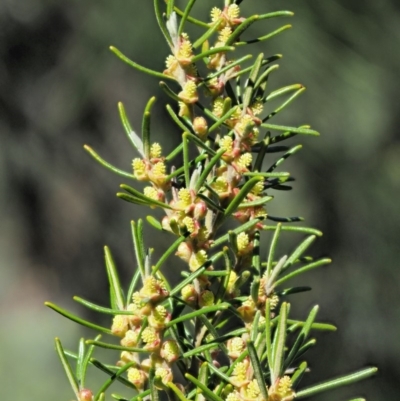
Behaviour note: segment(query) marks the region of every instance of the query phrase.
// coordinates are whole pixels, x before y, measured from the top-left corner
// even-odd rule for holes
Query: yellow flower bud
[[[199,304],[201,307],[212,306],[214,303],[214,293],[208,290],[204,290],[206,291],[201,292],[199,299]]]
[[[201,116],[197,117],[193,120],[193,129],[196,134],[200,137],[200,139],[204,140],[207,138],[208,128],[207,122],[205,118]]]
[[[207,254],[205,250],[200,250],[199,252],[195,253],[192,254],[190,259],[189,262],[189,266],[191,271],[195,271],[199,268],[206,262],[208,258]]]
[[[138,390],[142,390],[147,380],[147,376],[142,370],[133,367],[128,369],[127,374],[128,379],[131,383],[135,385],[135,386]]]
[[[175,361],[179,358],[180,354],[179,348],[177,342],[172,340],[168,340],[163,343],[161,350],[161,356],[166,362],[171,363]]]
[[[122,337],[124,336],[128,329],[129,320],[127,315],[116,315],[113,320],[112,326],[111,329],[112,333],[117,336]]]
[[[81,389],[79,392],[79,401],[92,401],[93,399],[93,393],[88,389]]]
[[[158,143],[154,143],[151,145],[150,152],[150,157],[153,158],[160,158],[162,153],[162,148],[160,144]]]

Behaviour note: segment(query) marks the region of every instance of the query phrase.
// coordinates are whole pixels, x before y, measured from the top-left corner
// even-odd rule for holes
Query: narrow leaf
[[[296,393],[296,399],[300,399],[329,390],[346,385],[351,384],[369,377],[375,374],[379,370],[376,368],[369,368],[361,371],[357,372],[332,380],[327,381],[301,390]]]
[[[281,306],[279,316],[278,326],[275,334],[274,341],[272,347],[272,361],[273,365],[271,367],[271,382],[274,383],[277,378],[281,376],[282,372],[286,338],[287,315],[288,311],[288,305],[285,301]]]
[[[95,330],[109,334],[112,334],[111,330],[107,328],[103,327],[97,325],[80,318],[61,308],[56,305],[49,302],[45,302],[44,304],[58,313],[75,322],[82,325]]]
[[[291,273],[281,278],[275,282],[275,286],[279,286],[280,285],[284,282],[290,279],[299,275],[315,268],[323,266],[331,263],[332,261],[331,259],[325,258],[309,264],[303,267],[298,269]]]
[[[187,373],[186,372],[185,377],[197,387],[201,390],[208,401],[224,401],[223,399],[213,392],[205,385],[202,383],[197,379],[191,375]]]
[[[206,315],[207,313],[225,310],[230,306],[228,303],[220,303],[220,304],[202,308],[193,312],[184,315],[172,320],[166,324],[166,328],[170,327],[180,322],[198,317],[201,315]]]
[[[143,114],[142,125],[142,136],[143,148],[146,159],[150,159],[150,123],[151,109],[156,99],[157,98],[153,97],[151,98],[150,98],[146,106]]]
[[[66,356],[60,340],[57,337],[55,340],[56,349],[68,379],[77,399],[79,399],[79,387],[77,379],[74,374]]]
[[[212,48],[201,53],[193,57],[192,58],[192,62],[194,63],[200,60],[217,53],[224,53],[230,51],[234,51],[235,49],[235,47],[226,45],[227,46],[215,47],[217,48]]]
[[[136,363],[135,361],[126,364],[122,367],[109,378],[101,387],[94,398],[95,401],[99,399],[102,393],[103,393],[110,387],[113,382],[132,366],[137,364]]]
[[[227,218],[236,211],[239,205],[240,205],[247,195],[253,188],[257,183],[263,180],[263,178],[258,176],[252,178],[244,184],[240,191],[235,197],[229,204],[225,210],[224,217]]]
[[[118,104],[119,113],[121,121],[125,130],[127,136],[129,140],[133,146],[139,153],[142,157],[144,156],[143,149],[143,144],[139,136],[132,129],[123,104],[124,103],[120,102]]]
[[[307,369],[307,362],[302,362],[296,370],[291,378],[293,388],[296,388],[298,384],[299,384],[305,373]]]
[[[253,367],[254,375],[256,379],[261,393],[262,399],[267,400],[268,400],[268,395],[262,369],[256,350],[252,341],[247,341],[247,348],[249,355],[252,367]]]
[[[317,131],[306,128],[304,128],[298,127],[300,128],[286,126],[276,125],[264,123],[260,125],[264,128],[272,130],[283,131],[287,131],[291,133],[301,134],[319,136],[319,134]]]
[[[159,72],[142,66],[138,64],[131,60],[116,48],[112,46],[110,46],[110,50],[119,58],[127,64],[137,70],[152,76],[154,76],[158,78],[172,80],[176,80],[170,76],[164,74]]]
[[[118,275],[116,268],[110,249],[106,246],[104,247],[106,267],[109,282],[110,290],[110,297],[111,305],[112,309],[116,309],[123,310],[124,308],[124,302],[123,295]]]
[[[84,149],[98,162],[103,166],[114,173],[124,177],[136,180],[136,178],[134,175],[121,170],[107,162],[98,155],[92,148],[87,145],[84,145]]]

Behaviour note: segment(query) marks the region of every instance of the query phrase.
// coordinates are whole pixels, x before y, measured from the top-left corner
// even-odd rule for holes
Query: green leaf
[[[284,267],[283,265],[283,270],[287,269],[288,268],[308,249],[311,244],[315,241],[316,237],[315,235],[310,235],[312,236],[307,237],[295,250],[286,261]]]
[[[211,159],[206,165],[197,182],[195,187],[195,191],[197,192],[199,191],[206,180],[211,171],[221,158],[222,154],[225,153],[225,149],[220,149]]]
[[[324,382],[317,385],[311,386],[297,392],[296,393],[296,399],[300,399],[329,390],[346,385],[351,384],[369,377],[375,374],[379,370],[376,368],[368,368],[342,377]]]
[[[277,108],[270,113],[263,121],[265,121],[271,118],[280,112],[284,109],[290,104],[306,90],[305,86],[297,91],[285,101]]]
[[[82,367],[84,359],[85,353],[85,342],[84,338],[81,338],[79,342],[78,354],[76,366],[76,376],[79,387],[83,387],[82,382]]]
[[[149,373],[149,380],[150,390],[151,398],[150,396],[151,401],[158,401],[159,399],[159,395],[158,390],[155,384],[155,378],[156,380],[155,372],[155,368],[151,367]]]
[[[238,46],[246,45],[260,42],[266,40],[267,40],[275,36],[288,29],[292,28],[292,25],[288,24],[288,25],[283,26],[270,33],[255,39],[244,41],[236,42],[235,45]]]
[[[316,330],[335,331],[338,329],[334,326],[335,325],[324,323],[313,323],[311,326],[312,329]],[[287,323],[290,324],[299,324],[301,327],[306,323],[301,321],[291,319],[287,319]]]
[[[162,231],[163,229],[161,223],[154,217],[150,215],[146,216],[146,219],[149,224],[158,230]]]
[[[115,370],[110,369],[110,368],[94,358],[90,358],[90,363],[100,370],[108,374],[111,378],[115,376],[117,370],[113,369]],[[133,384],[123,377],[119,376],[116,376],[116,380],[128,387],[136,390],[136,388]],[[132,366],[134,366],[134,363],[132,363]]]
[[[156,99],[153,95],[149,100],[146,106],[143,114],[142,125],[142,136],[143,148],[146,159],[150,159],[150,123],[151,109]]]
[[[204,272],[207,267],[205,266],[202,267],[198,269],[188,277],[184,280],[180,282],[177,286],[172,289],[170,293],[170,296],[173,296],[180,292],[182,288],[191,283],[199,276]]]
[[[77,399],[79,399],[79,388],[78,381],[74,374],[66,356],[60,340],[57,337],[55,340],[56,349],[68,379]]]
[[[172,108],[168,103],[166,106],[167,110],[173,120],[178,126],[182,131],[187,131],[188,127],[183,124],[183,123],[176,114]],[[166,157],[166,161],[170,161],[178,153],[182,150],[183,146],[183,144],[179,144],[181,145],[177,147],[175,151],[171,152],[171,154]],[[178,101],[181,101],[178,97]],[[161,81],[160,84],[161,86]]]
[[[225,66],[217,71],[213,73],[208,75],[205,79],[205,83],[214,78],[219,76],[229,70],[238,65],[241,65],[246,61],[253,57],[253,56],[249,54],[236,60],[230,62]],[[203,84],[201,82],[199,86]]]
[[[257,304],[258,300],[260,283],[260,279],[259,277],[255,277],[251,285],[251,289],[250,290],[251,296],[255,304]]]
[[[110,46],[110,50],[119,58],[127,64],[137,70],[152,76],[154,76],[158,78],[171,80],[175,80],[175,79],[169,76],[159,72],[142,66],[138,64],[131,60],[116,48],[112,46]]]
[[[260,53],[252,67],[249,77],[246,82],[244,91],[242,109],[245,111],[250,104],[252,99],[253,91],[255,87],[256,82],[262,63],[264,57],[263,53]]]
[[[80,387],[83,388],[85,387],[85,382],[87,369],[95,347],[92,345],[90,345],[80,365],[80,372],[78,377],[80,377]],[[99,335],[95,337],[95,341],[96,341],[100,340],[101,336],[102,335]],[[84,343],[84,339],[82,339],[83,341],[83,345]]]
[[[124,310],[124,299],[119,279],[115,264],[110,250],[107,246],[104,247],[106,267],[109,282],[110,290],[110,294],[111,308],[113,309]]]
[[[134,292],[138,281],[139,281],[140,275],[140,270],[138,269],[136,269],[135,274],[134,274],[132,279],[127,293],[126,302],[127,305],[131,302],[133,293]]]
[[[159,84],[162,90],[171,98],[177,102],[180,102],[181,100],[179,97],[165,82],[161,81],[160,80]],[[186,127],[185,130],[187,129]]]
[[[208,387],[208,376],[209,378],[208,366],[207,362],[205,362],[201,364],[198,376],[199,381],[206,387]],[[197,388],[196,394],[195,401],[205,401],[205,397],[203,395],[201,391],[201,389]]]
[[[275,282],[275,286],[279,286],[280,285],[284,282],[290,279],[308,271],[312,269],[326,265],[331,263],[332,261],[331,259],[327,258],[325,258],[309,264],[303,267],[298,269],[291,273],[281,278]]]
[[[200,27],[209,29],[209,25],[206,23],[190,16],[188,16],[186,20]],[[175,5],[174,10],[179,16],[183,16],[183,11],[178,8]]]
[[[134,175],[121,170],[107,162],[98,155],[92,148],[87,145],[84,145],[84,149],[97,161],[103,166],[114,173],[124,177],[136,180],[136,178]]]
[[[185,376],[186,378],[202,391],[207,400],[208,401],[224,401],[223,399],[213,392],[205,385],[202,383],[197,379],[188,373],[186,373]]]
[[[109,315],[131,315],[134,313],[131,311],[116,309],[112,309],[100,306],[96,304],[92,303],[77,296],[74,296],[73,299],[77,302],[87,307],[88,308],[100,313],[108,314]]]
[[[259,17],[259,15],[254,15],[246,19],[235,29],[226,42],[226,45],[231,45],[236,44],[235,41],[240,37],[242,33],[250,27]]]
[[[167,382],[167,387],[169,387],[176,395],[180,401],[189,401],[181,391],[174,383],[170,382],[168,384]]]
[[[115,373],[113,372],[112,376],[102,385],[96,394],[94,398],[94,401],[99,400],[101,394],[105,392],[111,385],[114,381],[118,379],[121,375],[131,367],[137,364],[135,360],[126,364],[122,367],[116,372]]]
[[[211,133],[223,124],[237,111],[237,107],[235,106],[230,108],[229,108],[227,112],[224,114],[210,127],[208,132]]]
[[[190,12],[196,1],[197,0],[189,0],[185,8],[182,16],[181,19],[178,30],[178,35],[181,35],[184,30],[185,24],[189,16]]]
[[[270,367],[271,373],[271,382],[274,383],[277,378],[281,376],[283,368],[283,362],[285,350],[286,335],[287,319],[288,309],[288,305],[285,301],[281,306],[280,311],[278,318],[278,323],[277,328],[272,346],[272,366]]]
[[[260,391],[263,400],[268,400],[268,395],[262,369],[256,350],[252,341],[247,341],[247,348],[254,373],[255,378],[256,378]]]
[[[300,128],[285,126],[271,124],[263,123],[260,125],[264,128],[272,130],[283,131],[287,131],[290,133],[301,134],[319,136],[319,134],[317,131],[306,128],[304,128],[298,127]],[[277,141],[273,141],[270,143],[274,143]]]
[[[153,269],[152,272],[153,275],[159,270],[162,265],[167,259],[168,257],[174,253],[181,243],[185,241],[187,237],[183,236],[182,236],[176,240],[161,257]]]
[[[272,196],[265,196],[253,201],[246,201],[242,203],[238,206],[238,209],[243,209],[247,208],[260,206],[265,205],[265,204],[275,198]]]
[[[211,344],[206,344],[202,345],[184,353],[182,356],[184,358],[188,358],[192,356],[201,355],[204,351],[216,348],[217,345],[214,343],[209,343]]]
[[[245,223],[233,230],[230,231],[232,231],[236,234],[246,231],[252,228],[257,224],[264,220],[264,217],[259,217],[255,219],[253,219]],[[229,240],[229,234],[225,234],[217,239],[211,244],[211,248],[218,246]]]
[[[131,224],[131,231],[134,248],[135,255],[138,268],[143,280],[145,277],[145,268],[144,264],[145,258],[145,253],[143,237],[143,224],[140,218],[136,224],[132,219]]]
[[[297,145],[292,148],[287,152],[270,167],[267,171],[269,173],[273,171],[274,170],[288,158],[292,155],[294,154],[301,149],[302,149],[302,145]]]
[[[52,303],[48,302],[45,302],[44,304],[58,313],[75,322],[89,328],[102,332],[109,334],[112,334],[112,331],[109,329],[92,323],[78,317]]]
[[[263,178],[259,176],[257,176],[248,180],[243,186],[239,192],[229,204],[225,210],[224,217],[225,219],[229,217],[237,210],[239,206],[248,194],[253,188],[257,183],[263,180]]]
[[[308,227],[292,226],[282,225],[281,230],[284,231],[290,231],[302,233],[315,235],[318,236],[322,236],[323,234],[322,232],[316,229]],[[269,226],[265,225],[261,228],[266,231],[275,231],[277,227],[278,226]]]
[[[194,56],[193,58],[192,56],[192,62],[194,63],[200,60],[217,53],[224,53],[230,51],[234,51],[235,49],[235,47],[227,45],[225,46],[223,46],[212,48]]]
[[[143,149],[143,145],[142,141],[138,135],[132,129],[123,104],[124,103],[120,102],[119,101],[118,106],[120,118],[128,138],[131,143],[136,151],[143,157],[144,155]]]
[[[296,388],[298,384],[299,384],[305,373],[307,368],[307,362],[302,362],[299,366],[295,371],[292,377],[291,376],[292,386],[294,388]]]
[[[150,352],[143,348],[131,347],[123,346],[114,344],[106,343],[94,340],[86,340],[86,344],[91,345],[102,348],[115,350],[132,352],[139,353],[148,353]]]
[[[317,314],[319,307],[315,306],[310,312],[308,317],[304,325],[290,351],[287,357],[285,362],[284,369],[288,368],[291,364],[296,358],[299,350],[302,345],[304,345],[305,341],[307,338],[311,329],[312,324],[314,321]]]
[[[193,48],[196,49],[204,44],[204,42],[218,30],[220,26],[220,22],[222,21],[217,21],[201,36],[193,43]]]
[[[290,92],[295,91],[304,87],[303,86],[302,84],[292,84],[294,85],[289,85],[278,89],[271,92],[266,98],[267,101],[270,101],[278,97],[286,94]]]
[[[219,303],[221,304],[200,308],[202,309],[196,310],[194,311],[178,317],[172,320],[166,324],[166,328],[170,327],[176,324],[177,323],[192,319],[193,319],[200,316],[201,315],[206,315],[207,313],[225,310],[228,309],[230,305],[227,303]]]
[[[130,196],[123,193],[117,193],[118,197],[127,201],[131,201],[130,198],[132,198],[134,204],[135,203],[136,203],[135,199],[138,199],[139,202],[143,202],[144,204],[162,207],[162,208],[167,209],[172,209],[168,204],[161,202],[158,201],[148,197],[143,194],[135,189],[127,185],[121,183],[120,187],[135,196]]]
[[[268,365],[270,370],[273,365],[272,354],[272,343],[271,322],[271,311],[270,300],[268,297],[266,301],[265,316],[265,329],[264,333],[266,345],[266,350]]]
[[[165,1],[167,2],[167,14],[166,12],[167,18],[171,18],[170,17],[173,11],[175,6],[174,5],[175,1],[173,0],[169,0]]]
[[[160,8],[159,4],[159,0],[154,0],[154,8],[157,22],[161,31],[167,42],[172,49],[173,45],[170,34],[168,31],[163,18],[163,14]]]
[[[267,267],[266,271],[268,278],[270,275],[272,270],[272,266],[274,259],[275,252],[280,234],[282,228],[282,224],[278,223],[276,227],[274,227],[275,230],[274,235],[272,239],[269,251],[267,263]],[[263,228],[264,229],[265,225]]]

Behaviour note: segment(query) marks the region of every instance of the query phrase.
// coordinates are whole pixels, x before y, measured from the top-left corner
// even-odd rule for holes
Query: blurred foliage
[[[138,217],[141,212],[113,196],[119,182],[90,159],[82,150],[82,143],[93,145],[113,163],[128,170],[132,156],[119,123],[116,102],[124,101],[133,122],[138,123],[147,98],[158,91],[157,82],[130,69],[109,53],[108,45],[113,44],[140,63],[162,69],[167,50],[158,31],[147,29],[152,23],[151,2],[112,0],[57,2],[53,0],[3,0],[0,4],[0,130],[2,134],[0,153],[1,224],[0,228],[2,265],[0,281],[3,328],[1,335],[0,365],[6,382],[2,389],[5,399],[71,399],[72,395],[53,351],[52,337],[62,334],[68,347],[68,335],[76,338],[76,327],[41,307],[45,299],[59,300],[77,294],[100,304],[107,295],[105,274],[102,263],[102,244],[108,243],[120,258],[116,263],[128,273],[134,267],[129,232],[129,219]],[[326,235],[318,242],[320,254],[330,254],[335,264],[311,276],[315,291],[306,297],[306,306],[320,301],[322,319],[331,318],[339,327],[338,334],[319,337],[324,353],[313,356],[325,362],[326,372],[318,362],[313,381],[323,380],[333,372],[342,373],[366,364],[377,364],[381,376],[357,386],[359,394],[367,394],[374,400],[396,399],[398,393],[400,312],[397,287],[400,276],[396,262],[400,232],[399,196],[400,192],[400,106],[397,98],[400,91],[400,4],[397,0],[366,1],[265,0],[265,11],[285,8],[295,12],[294,29],[260,46],[269,54],[284,52],[275,86],[300,80],[308,89],[308,94],[289,109],[284,117],[292,121],[309,121],[323,135],[317,140],[302,139],[304,155],[290,161],[301,180],[295,186],[296,197],[281,196],[280,208],[305,216],[309,224],[320,228]],[[159,141],[172,149],[175,136],[159,95],[155,132],[159,132]],[[317,397],[319,401],[345,400],[349,390],[344,389],[329,395]],[[166,246],[167,237],[156,237],[152,231],[149,245]],[[260,0],[247,0],[242,13],[256,4]],[[205,14],[209,2],[203,1],[197,12]],[[28,378],[25,387],[16,384]],[[279,209],[270,212],[279,216]]]

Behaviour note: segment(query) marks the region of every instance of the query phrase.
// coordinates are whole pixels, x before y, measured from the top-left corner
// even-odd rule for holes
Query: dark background
[[[115,45],[136,61],[161,71],[168,51],[156,26],[151,1],[94,0],[61,2],[52,0],[2,0],[0,5],[0,130],[2,139],[0,151],[0,250],[1,254],[0,291],[2,328],[0,332],[0,374],[2,378],[2,400],[70,400],[73,396],[53,348],[53,337],[60,336],[67,348],[76,349],[79,335],[93,335],[43,307],[43,301],[51,300],[91,318],[71,297],[77,294],[98,303],[106,304],[107,286],[102,257],[102,245],[110,244],[124,279],[128,279],[134,268],[129,221],[149,213],[117,199],[114,194],[123,180],[100,168],[81,148],[87,142],[109,161],[128,171],[135,155],[127,142],[118,118],[116,103],[123,100],[135,129],[140,130],[140,117],[147,99],[155,93],[158,97],[153,123],[155,137],[169,151],[180,138],[168,119],[156,79],[148,78],[120,62],[108,50],[109,45]],[[314,399],[321,401],[349,400],[352,395],[367,395],[369,400],[397,400],[399,391],[399,271],[398,260],[400,225],[399,201],[400,185],[400,3],[396,0],[305,0],[265,1],[245,0],[242,14],[283,9],[294,10],[293,30],[253,48],[266,54],[284,53],[280,68],[271,81],[271,89],[300,81],[309,90],[275,121],[287,125],[309,123],[323,134],[319,139],[300,137],[292,139],[292,144],[303,143],[305,148],[288,163],[297,180],[294,192],[277,196],[270,210],[272,214],[305,216],[308,224],[324,230],[324,235],[313,248],[314,255],[331,255],[335,264],[302,278],[300,283],[313,286],[313,292],[299,295],[293,315],[304,318],[308,309],[317,302],[321,307],[319,318],[339,325],[339,332],[318,336],[318,346],[310,352],[313,382],[353,371],[363,366],[376,365],[380,368],[379,377]],[[149,246],[155,246],[159,255],[172,238],[166,235],[158,237],[149,228],[146,232]],[[263,21],[252,28],[255,37],[275,28],[277,23]],[[203,18],[211,7],[223,2],[200,0],[195,10]],[[173,272],[175,258],[164,268]]]

